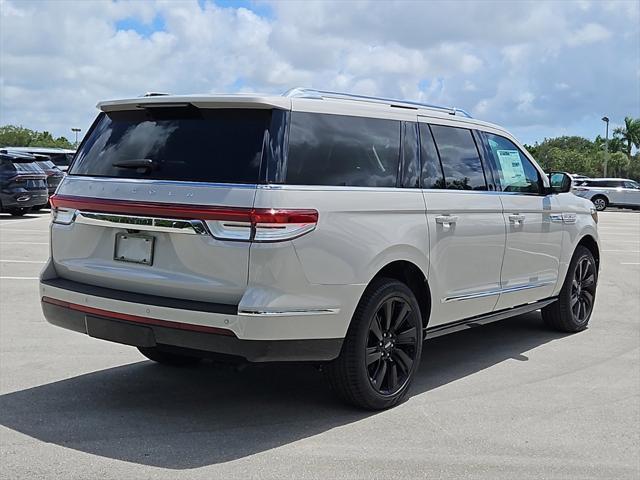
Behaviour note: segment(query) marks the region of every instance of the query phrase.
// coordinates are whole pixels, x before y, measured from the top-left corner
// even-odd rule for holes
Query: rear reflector
[[[164,218],[206,221],[212,235],[218,239],[247,241],[268,242],[289,240],[308,233],[314,229],[318,221],[318,211],[311,209],[264,209],[199,205],[191,205],[92,198],[61,195],[56,194],[50,197],[54,223],[72,224],[76,211],[137,215],[142,215],[158,218]]]

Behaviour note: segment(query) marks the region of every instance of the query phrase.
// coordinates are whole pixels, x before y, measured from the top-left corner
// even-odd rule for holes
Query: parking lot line
[[[4,260],[0,260],[1,263],[23,263],[38,264],[42,264],[46,263],[46,261],[42,261],[24,260],[6,260],[2,259]]]
[[[17,242],[13,241],[7,242],[0,241],[0,244],[11,245],[49,245],[49,243],[47,242]]]
[[[8,276],[0,276],[0,279],[15,280],[39,280],[39,277],[26,277]]]
[[[640,265],[640,262],[620,262],[621,265]]]

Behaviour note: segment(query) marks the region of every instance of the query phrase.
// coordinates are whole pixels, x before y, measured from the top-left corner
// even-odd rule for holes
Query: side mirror
[[[563,193],[570,192],[572,184],[572,179],[567,173],[563,172],[552,172],[547,176],[549,176],[550,188],[550,193]]]

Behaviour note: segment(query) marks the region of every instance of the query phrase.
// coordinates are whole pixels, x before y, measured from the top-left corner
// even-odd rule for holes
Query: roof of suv
[[[319,102],[333,113],[347,115],[351,113],[362,112],[363,108],[372,113],[391,115],[395,117],[411,115],[426,116],[459,121],[505,131],[501,126],[474,119],[466,111],[453,107],[446,107],[404,100],[376,97],[302,88],[294,88],[281,95],[241,94],[174,95],[151,92],[139,97],[99,102],[96,107],[105,112],[143,108],[163,107],[180,105],[184,106],[191,105],[202,108],[277,108],[291,110],[293,105],[310,107],[311,103]]]

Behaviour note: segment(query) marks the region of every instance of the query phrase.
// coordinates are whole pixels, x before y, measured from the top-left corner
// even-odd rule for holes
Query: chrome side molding
[[[75,218],[76,223],[106,227],[121,228],[135,230],[174,233],[180,233],[194,235],[210,235],[206,224],[200,220],[192,220],[161,218],[135,216],[115,214],[77,211]]]
[[[276,316],[295,316],[318,315],[327,315],[339,313],[340,309],[338,308],[328,308],[324,309],[308,309],[292,310],[274,311],[252,310],[238,310],[238,316],[255,316],[259,317]]]
[[[446,303],[485,297],[514,292],[556,284],[555,280],[551,281],[548,281],[532,283],[510,287],[467,294],[456,295],[442,298],[440,303]]]

